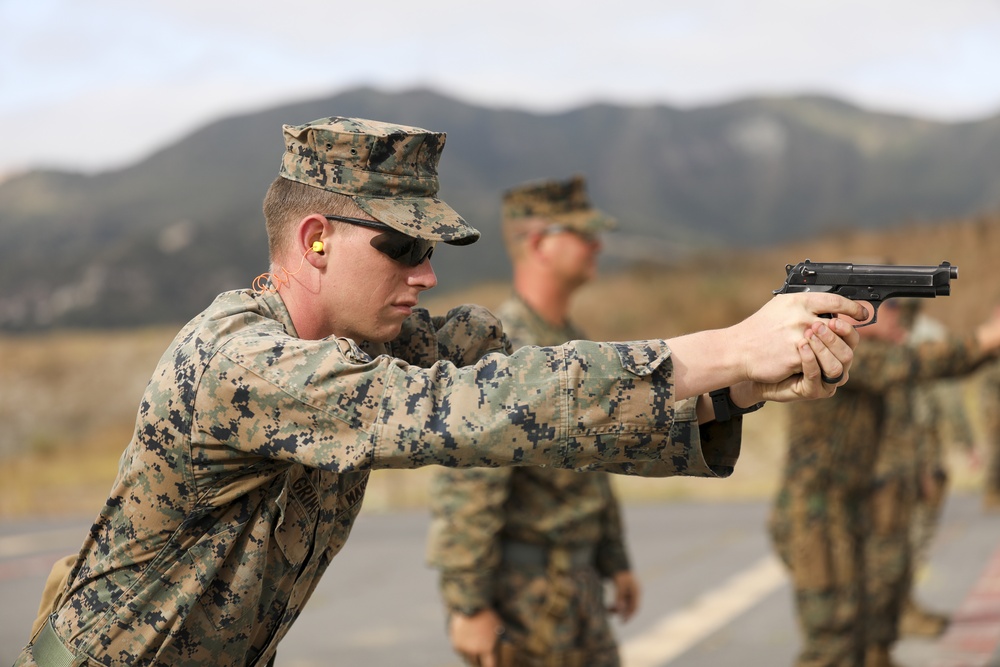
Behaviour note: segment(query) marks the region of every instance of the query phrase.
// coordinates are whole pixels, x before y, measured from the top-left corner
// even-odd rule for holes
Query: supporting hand
[[[828,396],[846,380],[859,338],[857,331],[845,320],[819,318],[823,314],[843,315],[858,320],[865,320],[869,313],[863,304],[833,294],[799,293],[776,296],[750,317],[727,329],[700,332],[670,340],[674,370],[675,396],[685,398],[727,386],[733,387],[733,401],[744,408],[761,400],[789,401]],[[837,380],[823,382],[823,376]]]

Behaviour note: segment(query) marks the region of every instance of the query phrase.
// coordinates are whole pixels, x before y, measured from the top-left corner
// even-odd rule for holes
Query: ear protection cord
[[[299,272],[303,267],[305,258],[309,252],[323,253],[324,245],[321,241],[316,241],[310,246],[302,256],[300,263],[296,270],[291,272],[279,265],[276,272],[266,272],[259,275],[252,282],[251,288],[256,294],[269,293],[276,293],[281,285],[285,286],[290,285],[290,278]]]

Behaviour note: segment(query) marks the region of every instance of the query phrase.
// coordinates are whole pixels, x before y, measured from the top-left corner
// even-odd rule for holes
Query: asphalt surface
[[[786,576],[772,557],[764,529],[767,503],[675,503],[624,507],[633,564],[644,590],[640,611],[629,624],[615,626],[623,649],[625,667],[731,667],[790,665],[800,645]],[[444,619],[436,591],[436,574],[423,563],[428,518],[425,512],[363,513],[346,547],[328,571],[309,604],[279,649],[277,664],[283,667],[340,665],[440,667],[460,665],[444,637]],[[918,595],[928,606],[957,614],[950,633],[936,641],[906,639],[896,647],[895,658],[906,667],[971,667],[1000,664],[996,650],[1000,640],[1000,515],[983,513],[977,496],[957,495],[949,499],[928,567],[918,576]],[[76,550],[89,524],[89,518],[58,521],[19,521],[0,524],[0,651],[0,665],[11,664],[27,637],[47,571],[58,557]]]

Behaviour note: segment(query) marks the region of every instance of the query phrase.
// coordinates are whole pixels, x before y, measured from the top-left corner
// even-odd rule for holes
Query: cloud
[[[64,165],[94,168],[128,160],[219,115],[334,91],[362,83],[392,89],[426,84],[473,102],[551,112],[595,100],[634,104],[663,103],[691,106],[760,93],[826,92],[869,107],[948,119],[982,116],[1000,110],[1000,5],[994,0],[836,0],[625,0],[598,6],[564,0],[509,0],[503,3],[391,0],[337,13],[326,0],[275,3],[258,0],[218,3],[201,0],[119,0],[0,2],[0,171],[17,164],[36,164],[59,153],[42,145],[44,137],[17,138],[26,123],[48,125],[72,117],[82,154],[58,156]],[[136,136],[121,132],[109,143],[108,128],[146,125]]]

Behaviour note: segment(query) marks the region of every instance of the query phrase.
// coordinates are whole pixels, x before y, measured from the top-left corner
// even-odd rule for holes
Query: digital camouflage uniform
[[[602,579],[630,569],[619,510],[607,473],[528,467],[488,469],[446,469],[436,475],[431,495],[433,519],[428,548],[429,564],[441,570],[441,591],[449,611],[463,613],[488,607],[497,612],[506,628],[502,640],[517,647],[516,665],[532,665],[526,654],[538,656],[534,664],[593,667],[619,665],[618,651],[606,613]],[[526,344],[552,345],[585,338],[572,324],[560,328],[548,324],[515,295],[496,311],[515,348]],[[521,545],[532,545],[538,554],[548,553],[549,562],[524,562],[509,554]],[[567,555],[582,554],[574,564]]]
[[[896,641],[900,604],[910,583],[910,513],[914,503],[917,437],[907,419],[912,406],[907,389],[914,382],[968,372],[984,359],[972,337],[914,346],[895,345],[877,340],[865,340],[856,350],[849,381],[829,400],[798,403],[791,406],[788,454],[782,481],[768,526],[777,552],[791,571],[798,617],[803,635],[803,647],[796,664],[805,667],[854,667],[864,665],[864,656],[869,647],[889,647]]]
[[[436,321],[416,310],[395,344],[362,347],[348,339],[301,340],[278,293],[246,291],[225,292],[182,329],[161,359],[140,402],[133,438],[122,455],[112,491],[85,540],[49,619],[14,665],[156,665],[160,666],[265,665],[304,606],[323,572],[344,544],[360,508],[370,470],[441,464],[447,466],[554,465],[657,475],[728,475],[738,455],[739,424],[718,424],[716,430],[699,429],[692,405],[672,400],[672,361],[665,341],[604,344],[584,342],[553,348],[525,348],[509,358],[498,321],[481,309],[465,308]],[[335,118],[286,129],[287,152],[281,176],[349,194],[385,224],[413,225],[412,233],[464,244],[476,232],[436,198],[436,165],[445,137],[414,128]],[[474,358],[495,349],[474,366],[459,367],[442,358]],[[410,220],[389,205],[392,198],[413,213]]]

